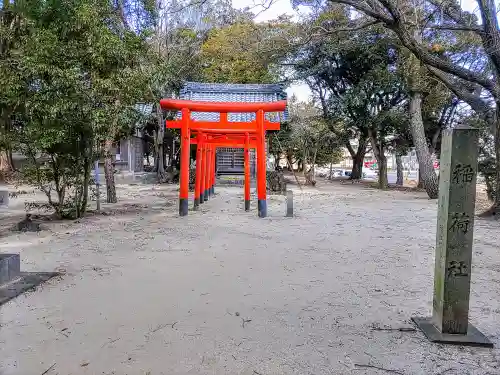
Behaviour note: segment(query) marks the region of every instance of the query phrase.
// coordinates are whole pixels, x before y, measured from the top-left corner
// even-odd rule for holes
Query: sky
[[[297,17],[298,13],[291,7],[291,0],[232,0],[233,7],[239,9],[247,7],[250,7],[254,13],[258,14],[256,18],[256,22],[263,22],[274,19],[283,14],[291,15]],[[307,101],[311,93],[307,85],[299,83],[297,83],[290,86],[287,90],[287,93],[290,97],[293,93],[300,101]],[[475,0],[460,0],[462,8],[467,11],[473,11],[477,9],[477,4]],[[268,4],[272,1],[275,1],[267,10],[262,7],[257,4]],[[499,2],[499,9],[500,7],[500,0]]]

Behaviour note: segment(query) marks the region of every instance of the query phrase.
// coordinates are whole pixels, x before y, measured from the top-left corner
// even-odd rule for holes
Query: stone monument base
[[[0,254],[0,306],[21,294],[32,289],[51,278],[60,274],[56,272],[20,272],[20,259],[19,254]]]
[[[429,341],[444,344],[452,344],[468,346],[476,346],[493,348],[493,343],[488,338],[477,329],[469,323],[468,326],[468,330],[467,334],[448,334],[440,332],[436,326],[432,322],[432,318],[412,317],[411,319],[424,334]]]

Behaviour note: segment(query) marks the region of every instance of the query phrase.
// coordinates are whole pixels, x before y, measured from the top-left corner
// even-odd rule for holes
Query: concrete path
[[[424,194],[385,192],[350,186],[330,185],[302,193],[295,191],[295,218],[285,218],[284,197],[270,197],[268,219],[258,219],[255,206],[250,214],[243,212],[242,188],[218,188],[218,196],[185,218],[177,218],[176,190],[170,187],[131,186],[119,192],[122,204],[112,215],[88,218],[76,223],[51,224],[48,231],[1,238],[0,252],[20,252],[25,270],[64,270],[65,275],[3,306],[0,311],[0,375],[23,375],[116,374],[172,375],[181,374],[307,375],[340,374],[461,374],[500,374],[500,350],[456,347],[429,344],[420,332],[400,332],[399,328],[411,328],[410,316],[431,314],[436,203],[427,199]],[[500,257],[498,246],[500,231],[498,223],[478,220],[476,228],[471,309],[471,322],[500,347]]]

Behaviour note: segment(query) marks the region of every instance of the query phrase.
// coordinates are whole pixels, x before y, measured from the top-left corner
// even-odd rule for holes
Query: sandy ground
[[[295,218],[285,218],[284,197],[274,196],[269,199],[269,219],[258,219],[254,208],[249,214],[242,211],[242,190],[238,188],[218,188],[218,196],[185,218],[177,217],[176,190],[172,187],[130,186],[119,188],[120,203],[113,215],[90,217],[74,223],[49,223],[46,231],[0,238],[0,252],[20,252],[24,270],[64,271],[65,275],[4,305],[0,311],[0,371],[1,375],[138,374],[242,374],[247,375],[322,374],[500,374],[500,350],[436,345],[428,342],[420,332],[377,329],[411,327],[410,316],[431,314],[436,205],[421,193],[374,190],[331,184],[302,192],[295,190]],[[500,348],[500,257],[498,253],[499,222],[476,220],[470,320]],[[19,208],[26,196],[12,201],[12,206]]]

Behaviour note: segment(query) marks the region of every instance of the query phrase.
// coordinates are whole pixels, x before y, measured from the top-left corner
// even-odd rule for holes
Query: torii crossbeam
[[[245,149],[245,210],[249,210],[250,202],[249,148],[255,148],[257,152],[257,180],[258,216],[262,218],[267,216],[265,135],[266,130],[280,130],[280,124],[270,122],[265,120],[265,112],[284,112],[286,107],[286,101],[244,103],[240,102],[207,102],[170,99],[161,99],[160,104],[164,110],[181,110],[181,119],[166,122],[166,128],[181,128],[181,160],[179,206],[179,215],[184,216],[188,215],[189,183],[190,145],[197,144],[196,163],[196,177],[194,201],[195,209],[212,195],[214,191],[215,173],[215,152],[217,147],[240,147]],[[191,117],[191,112],[213,112],[220,113],[220,122],[194,121]],[[247,122],[228,122],[228,113],[256,113],[255,121]],[[191,139],[192,132],[196,134],[196,138]]]

